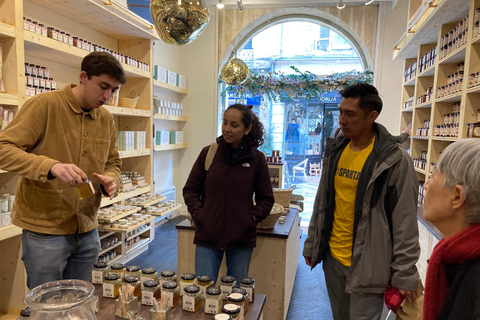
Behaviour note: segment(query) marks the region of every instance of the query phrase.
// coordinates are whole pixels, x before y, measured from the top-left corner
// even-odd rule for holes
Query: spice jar
[[[103,297],[108,298],[117,298],[119,295],[119,289],[121,286],[122,282],[118,273],[110,273],[105,276],[105,280],[103,283]]]
[[[471,137],[474,138],[480,138],[480,122],[476,122],[478,123],[473,123],[471,126]]]
[[[133,295],[138,298],[140,299],[142,296],[142,290],[141,283],[136,276],[125,276],[124,281],[124,288],[126,285],[130,285],[135,288],[134,289]]]
[[[128,266],[124,269],[126,270],[125,276],[135,276],[139,279],[141,278],[142,274],[140,267],[137,265],[130,265],[132,266]]]
[[[230,320],[233,318],[229,315],[224,313],[220,313],[215,315],[212,317],[212,320]]]
[[[241,310],[240,313],[242,319],[245,311],[244,308],[244,306],[246,301],[246,297],[243,294],[239,293],[231,293],[227,298],[228,303],[235,304],[241,307]]]
[[[250,277],[246,277],[246,278],[241,279],[240,283],[240,287],[246,289],[248,293],[248,301],[250,302],[254,302],[254,297],[255,279],[254,279]]]
[[[204,307],[204,312],[208,314],[217,314],[221,312],[222,302],[222,290],[219,288],[215,287],[211,287],[206,290],[206,293]]]
[[[125,269],[123,264],[119,263],[114,263],[116,264],[112,264],[110,268],[110,273],[118,273],[120,278],[122,282],[125,275]]]
[[[240,318],[241,307],[235,304],[225,304],[222,308],[222,312],[227,314],[231,316],[232,320],[239,320]]]
[[[210,276],[207,275],[197,276],[197,286],[199,286],[202,293],[202,299],[204,299],[206,295],[206,289],[212,287],[213,287],[214,284]]]
[[[183,291],[186,286],[195,284],[195,275],[192,273],[186,273],[181,275],[180,286],[180,295],[183,296]]]
[[[158,281],[158,273],[157,273],[155,268],[151,267],[147,267],[147,268],[142,269],[141,274],[141,278],[142,286],[143,288],[143,282],[147,281],[148,280],[154,280]]]
[[[180,300],[180,294],[177,282],[172,281],[168,281],[164,283],[163,282],[162,291],[168,295],[168,302],[172,308],[176,307]]]
[[[183,298],[182,309],[186,311],[193,312],[197,312],[199,309],[201,305],[202,300],[202,296],[200,290],[200,288],[196,285],[189,285],[184,288],[184,293]]]
[[[94,268],[92,271],[92,283],[97,284],[102,284],[104,281],[105,277],[109,272],[110,269],[107,263],[103,262],[99,262],[94,264]]]
[[[159,281],[161,286],[162,286],[164,282],[171,281],[177,281],[175,273],[173,270],[164,270],[166,271],[161,271],[161,276]]]
[[[161,293],[158,281],[154,280],[148,280],[143,283],[142,296],[142,304],[147,305],[153,305],[153,303],[154,299],[160,299],[161,297]]]
[[[222,277],[221,278],[220,284],[220,288],[222,291],[222,299],[225,300],[226,300],[227,296],[232,292],[232,289],[235,285],[236,284],[235,277],[227,275]]]

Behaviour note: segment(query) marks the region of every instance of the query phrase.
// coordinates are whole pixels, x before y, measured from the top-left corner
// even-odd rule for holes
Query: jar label
[[[173,292],[169,292],[163,291],[164,292],[167,294],[168,298],[168,304],[170,304],[170,306],[173,306]]]
[[[103,283],[103,297],[112,298],[114,298],[114,285],[112,284]]]
[[[103,272],[99,271],[96,271],[92,270],[92,283],[97,284],[102,284],[103,282]]]
[[[195,297],[191,297],[185,294],[183,296],[183,310],[194,312],[195,304]]]
[[[220,312],[221,311],[220,309],[219,300],[215,299],[205,299],[205,301],[204,312],[208,314],[216,314]]]
[[[480,137],[480,127],[475,127],[473,131],[474,137]]]
[[[253,302],[253,290],[252,288],[244,287],[242,288],[246,289],[247,293],[248,293],[248,297],[247,297],[249,302]]]
[[[153,305],[154,295],[154,293],[150,291],[142,291],[142,304],[147,305]]]
[[[222,299],[225,300],[226,300],[228,295],[232,292],[232,286],[230,286],[220,285],[220,288],[222,292]]]

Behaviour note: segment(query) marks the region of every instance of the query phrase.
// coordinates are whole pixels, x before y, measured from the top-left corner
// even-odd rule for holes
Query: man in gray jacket
[[[383,295],[389,285],[399,289],[401,295],[409,301],[415,301],[419,276],[415,265],[420,255],[416,214],[418,183],[411,159],[404,149],[396,143],[395,138],[381,125],[375,122],[382,108],[382,101],[375,87],[365,84],[357,84],[340,91],[343,98],[339,106],[341,133],[334,139],[328,140],[323,162],[323,170],[303,251],[306,263],[313,268],[322,261],[332,312],[335,320],[363,320],[380,319],[383,307]]]

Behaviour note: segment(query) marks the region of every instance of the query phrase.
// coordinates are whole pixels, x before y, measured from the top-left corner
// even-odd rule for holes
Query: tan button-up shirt
[[[93,172],[114,178],[119,185],[121,161],[117,149],[115,124],[111,113],[102,107],[85,112],[81,109],[72,92],[73,85],[67,85],[64,89],[37,95],[25,104],[0,136],[0,168],[12,172],[17,172],[19,176],[12,213],[12,224],[31,231],[50,234],[70,234],[87,232],[97,227],[96,212],[100,205],[102,195],[99,181],[93,177]],[[57,162],[75,164],[84,171],[95,187],[96,195],[80,201],[75,189],[58,178],[48,179],[49,170]]]

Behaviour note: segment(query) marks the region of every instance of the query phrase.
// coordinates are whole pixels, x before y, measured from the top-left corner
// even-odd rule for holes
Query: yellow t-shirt
[[[361,171],[367,158],[373,149],[374,138],[370,145],[365,149],[358,151],[352,151],[349,143],[345,148],[340,157],[337,167],[334,179],[335,193],[335,205],[333,226],[329,243],[332,256],[344,266],[351,266],[351,259],[353,235],[354,215],[355,198],[358,181]]]

